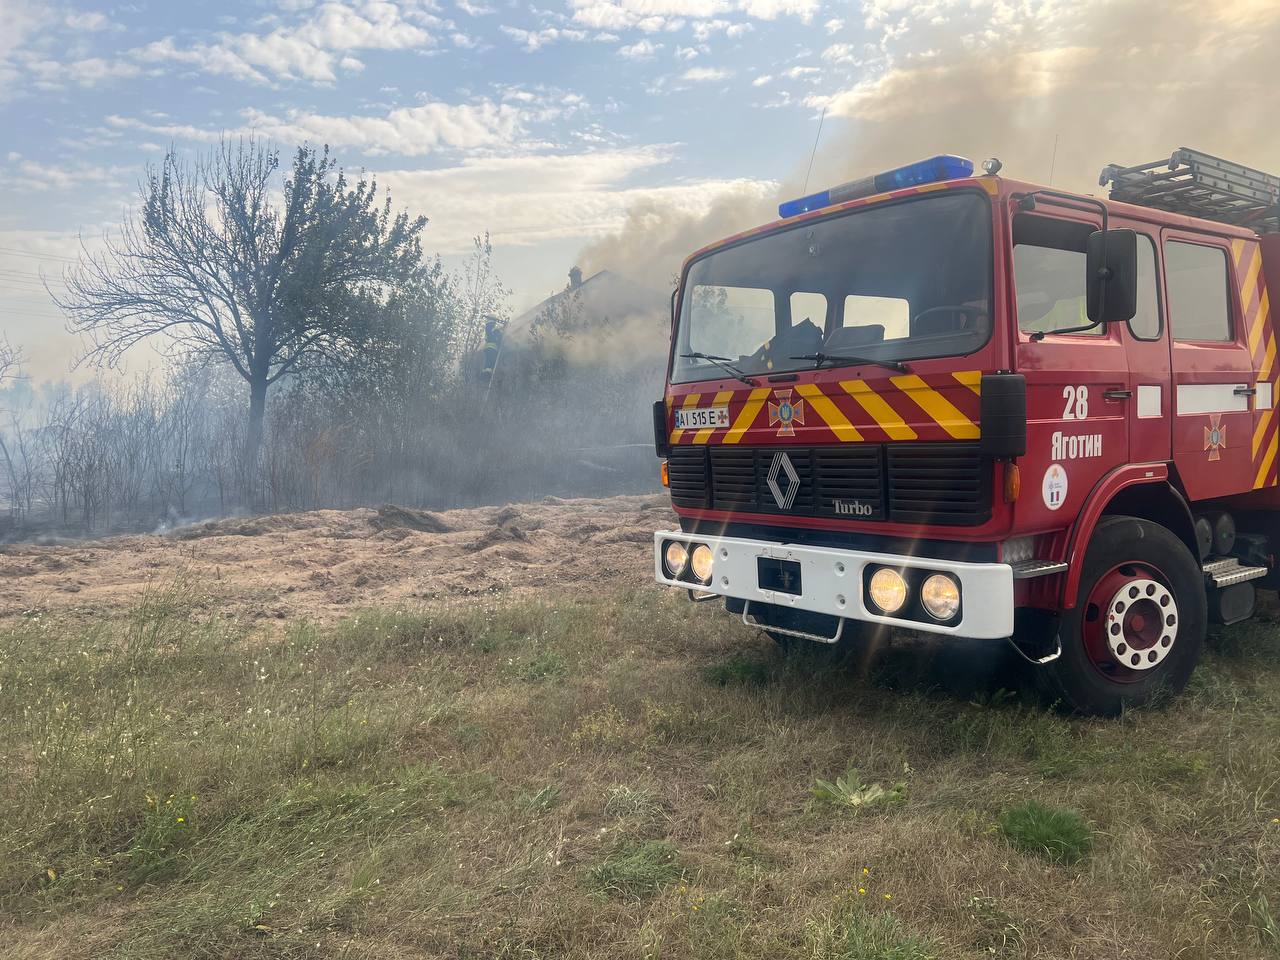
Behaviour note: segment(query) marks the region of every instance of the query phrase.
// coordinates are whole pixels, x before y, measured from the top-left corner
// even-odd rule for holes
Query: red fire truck
[[[676,292],[667,388],[654,409],[655,442],[680,528],[655,533],[655,577],[699,600],[723,598],[727,610],[779,640],[844,643],[890,627],[1014,643],[1057,701],[1084,712],[1108,714],[1182,688],[1199,659],[1209,620],[1232,625],[1254,614],[1256,586],[1272,585],[1277,526],[1277,343],[1267,288],[1280,289],[1280,178],[1185,148],[1156,163],[1105,168],[1106,200],[1002,178],[993,159],[978,176],[967,159],[943,155],[784,203],[778,221],[711,245],[686,260]]]

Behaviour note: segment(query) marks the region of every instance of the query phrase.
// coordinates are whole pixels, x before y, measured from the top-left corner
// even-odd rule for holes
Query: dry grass
[[[566,594],[368,611],[331,625],[235,623],[205,615],[207,599],[182,582],[152,592],[128,615],[93,625],[34,614],[0,628],[0,931],[6,957],[166,958],[173,957],[722,958],[919,960],[926,957],[1276,957],[1280,873],[1280,635],[1271,623],[1250,626],[1211,654],[1186,697],[1170,708],[1105,722],[1059,717],[1000,689],[1016,685],[990,647],[869,651],[850,672],[780,654],[717,611],[647,588],[586,600]],[[1067,866],[1015,848],[998,828],[1003,814],[1032,802],[1077,811],[1093,837],[1087,855]],[[842,793],[902,783],[905,801],[831,804],[813,791],[857,766]]]

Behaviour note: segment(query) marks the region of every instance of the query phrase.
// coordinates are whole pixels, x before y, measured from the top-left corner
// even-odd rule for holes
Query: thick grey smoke
[[[866,0],[860,12],[877,39],[861,48],[835,43],[823,53],[828,64],[851,64],[866,77],[852,86],[826,90],[808,99],[816,117],[824,105],[828,116],[810,182],[811,189],[939,153],[957,153],[978,160],[999,156],[1007,176],[1098,194],[1097,174],[1108,161],[1130,164],[1158,159],[1183,145],[1270,170],[1280,171],[1280,84],[1275,83],[1275,59],[1280,48],[1280,4],[1274,0],[1172,0],[1155,5],[1146,0],[1030,0],[984,3],[967,0]],[[583,263],[625,270],[646,282],[669,284],[685,256],[705,243],[772,219],[777,198],[799,195],[808,158],[800,156],[774,196],[727,196],[702,218],[656,204],[635,210],[622,230],[584,250]]]

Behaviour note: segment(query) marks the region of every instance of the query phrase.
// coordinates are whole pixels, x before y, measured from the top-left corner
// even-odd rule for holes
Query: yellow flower
[[[888,893],[886,893],[883,898],[887,901],[892,899],[892,894]]]
[[[181,824],[185,822],[185,818],[181,817],[176,818],[177,823]]]
[[[858,890],[859,895],[865,895],[866,893],[866,889],[862,887],[861,886]]]
[[[864,867],[862,871],[862,872],[864,876],[869,876],[870,872],[869,868]]]

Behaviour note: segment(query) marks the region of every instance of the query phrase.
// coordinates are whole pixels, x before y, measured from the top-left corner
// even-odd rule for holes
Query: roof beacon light
[[[779,207],[779,217],[787,218],[867,196],[935,182],[972,176],[975,167],[971,160],[951,155],[940,155],[885,172],[851,181],[818,193],[782,203]]]

